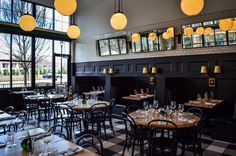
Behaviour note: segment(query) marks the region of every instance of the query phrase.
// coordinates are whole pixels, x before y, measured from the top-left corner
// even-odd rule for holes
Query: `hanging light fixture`
[[[205,30],[204,34],[207,35],[213,34],[214,32],[214,31],[211,27],[207,27]]]
[[[20,17],[19,21],[19,25],[21,29],[27,32],[33,31],[36,27],[36,21],[34,17],[32,15],[28,14],[24,14]]]
[[[236,20],[234,20],[233,23],[233,25],[231,29],[229,30],[236,31]]]
[[[61,14],[65,16],[69,16],[73,14],[76,11],[77,7],[77,0],[55,0],[54,2],[54,6],[57,11]]]
[[[224,19],[220,20],[219,24],[219,28],[223,31],[228,31],[232,28],[233,24],[233,20],[230,18],[226,18],[228,19]]]
[[[196,30],[196,34],[199,35],[203,35],[205,31],[206,30],[202,27],[198,27]]]
[[[153,41],[157,39],[157,34],[155,32],[151,32],[150,34],[149,32],[148,39],[151,41]]]
[[[174,29],[175,28],[171,27],[169,28],[168,28],[166,32],[167,32],[169,37],[172,38],[174,37]]]
[[[204,7],[204,0],[181,0],[181,9],[183,12],[185,14],[189,16],[195,16],[199,14],[202,10]]]
[[[123,30],[127,25],[128,21],[126,16],[123,12],[123,0],[118,0],[114,0],[114,13],[111,18],[110,21],[111,26],[116,30]],[[116,11],[116,6],[117,2],[118,1],[118,6]]]
[[[30,14],[28,12],[28,7],[29,9],[28,4],[27,2],[27,13],[22,15],[19,20],[19,22],[18,22],[21,29],[27,32],[33,31],[36,27],[36,21],[34,17]]]
[[[133,35],[132,33],[131,39],[132,37],[132,42],[135,42],[133,43],[138,42],[139,42],[141,38],[141,35],[138,33],[134,33]]]
[[[188,27],[184,28],[184,35],[187,36],[191,36],[193,33],[193,28],[191,27]]]
[[[71,39],[75,39],[79,38],[80,34],[80,29],[77,25],[73,24],[75,25],[70,25],[67,30],[67,34]]]
[[[164,39],[166,40],[170,38],[169,34],[166,32],[165,31],[162,35],[163,39]]]

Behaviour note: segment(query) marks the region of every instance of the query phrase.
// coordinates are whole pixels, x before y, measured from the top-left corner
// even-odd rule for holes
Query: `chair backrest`
[[[13,106],[9,106],[5,108],[4,112],[8,113],[9,114],[13,115],[14,111],[14,107]]]
[[[108,113],[111,114],[112,114],[113,109],[115,106],[115,100],[116,99],[112,98],[109,103],[110,105],[109,106]]]
[[[62,125],[55,125],[51,127],[46,131],[53,133],[51,134],[53,134],[63,138],[67,140],[68,140],[68,135],[69,137],[68,131],[66,127]]]
[[[93,105],[92,105],[90,109],[90,117],[92,120],[95,119],[98,121],[98,119],[102,121],[102,120],[105,121],[106,116],[108,108],[107,104],[103,103],[98,103]]]
[[[36,98],[36,100],[37,104],[41,107],[47,107],[47,108],[51,107],[51,103],[52,105],[51,100],[49,97],[40,96]]]
[[[103,146],[102,142],[100,138],[93,134],[87,133],[88,134],[83,134],[83,135],[79,137],[76,144],[84,148],[89,148],[89,149],[91,148],[95,150],[97,154],[98,154],[102,156],[103,156]]]
[[[170,151],[177,147],[176,140],[175,142],[175,137],[177,129],[177,127],[175,123],[171,121],[167,120],[156,119],[154,120],[153,120],[148,123],[148,127],[150,142],[152,142],[157,136],[159,140],[165,140],[163,139],[167,138],[171,140],[171,144],[167,145],[169,146],[164,145],[162,146],[161,144],[159,148],[162,149],[169,149]],[[160,133],[160,135],[157,135],[157,133]]]
[[[192,107],[190,108],[185,112],[194,113],[192,114],[197,115],[201,120],[203,116],[203,113],[201,109],[196,107]]]
[[[75,117],[74,111],[73,111],[72,107],[67,104],[59,104],[61,105],[57,105],[56,108],[59,109],[55,112],[59,113],[57,114],[61,116],[62,119],[65,114],[67,118],[71,118]]]
[[[122,112],[123,120],[124,122],[126,135],[130,135],[132,133],[136,131],[137,126],[134,120],[131,116],[124,112]]]
[[[25,120],[27,117],[27,112],[24,110],[19,111],[16,115],[16,118],[21,117],[23,117]]]
[[[143,108],[137,105],[129,105],[126,109],[126,113],[130,113],[135,111],[139,109],[143,109]]]

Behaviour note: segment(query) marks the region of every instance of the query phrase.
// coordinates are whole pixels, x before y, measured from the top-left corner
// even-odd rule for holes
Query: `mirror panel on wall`
[[[133,53],[148,52],[162,51],[169,50],[174,50],[175,46],[174,37],[174,28],[172,27],[169,28],[171,29],[162,29],[150,31],[135,33],[133,33],[131,37],[132,39],[132,51]],[[165,39],[163,38],[163,34],[166,33]],[[169,35],[166,34],[171,34]]]
[[[236,25],[232,24],[232,26],[228,31],[220,29],[220,21],[225,20],[223,19],[219,20],[215,20],[198,23],[191,24],[185,25],[182,26],[182,32],[183,32],[182,36],[183,44],[183,48],[187,49],[191,48],[208,47],[223,46],[232,45],[236,45],[236,29],[234,28]],[[236,20],[236,18],[231,18],[232,21]]]
[[[105,56],[118,55],[127,54],[127,41],[126,36],[122,36],[118,37],[110,38],[98,40],[96,41],[97,45],[97,51],[99,56]]]

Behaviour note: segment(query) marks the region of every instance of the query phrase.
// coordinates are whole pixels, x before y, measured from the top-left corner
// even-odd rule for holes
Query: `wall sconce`
[[[104,68],[103,70],[103,74],[106,74],[111,76],[115,73],[114,72],[113,68],[109,68],[108,70],[108,68]]]
[[[151,70],[150,74],[149,71],[147,67],[143,67],[143,74],[144,74],[148,75],[149,79],[149,83],[152,84],[156,83],[155,82],[155,76],[157,73],[157,68],[156,67],[152,67]]]
[[[208,86],[211,87],[215,87],[216,82],[215,84],[216,79],[215,78],[215,74],[214,77],[211,77],[209,76],[208,81]],[[221,74],[222,73],[221,66],[217,65],[215,65],[213,73],[216,74]],[[203,74],[207,74],[209,75],[211,73],[208,74],[208,68],[207,66],[201,66],[201,70],[200,73]]]

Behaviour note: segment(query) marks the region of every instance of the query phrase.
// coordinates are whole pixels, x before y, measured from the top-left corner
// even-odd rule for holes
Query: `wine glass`
[[[171,107],[172,111],[175,111],[176,107],[176,102],[175,101],[171,101]]]
[[[92,91],[95,91],[96,90],[94,86],[92,87]]]
[[[149,94],[150,93],[149,88],[146,88],[146,94]]]
[[[181,113],[183,113],[184,109],[184,104],[179,104],[178,107],[178,111]]]
[[[136,89],[134,89],[134,94],[137,95],[138,93]]]
[[[149,106],[148,101],[144,101],[143,104],[143,108],[146,110],[148,110]]]
[[[156,109],[158,109],[159,105],[159,101],[158,100],[154,100],[153,103],[153,107]]]
[[[144,94],[144,90],[142,89],[140,89],[140,93],[143,94]]]
[[[46,155],[49,153],[49,144],[53,141],[54,137],[52,133],[51,132],[48,132],[44,133],[44,138],[43,139],[44,143],[46,146],[46,152],[47,150]]]

